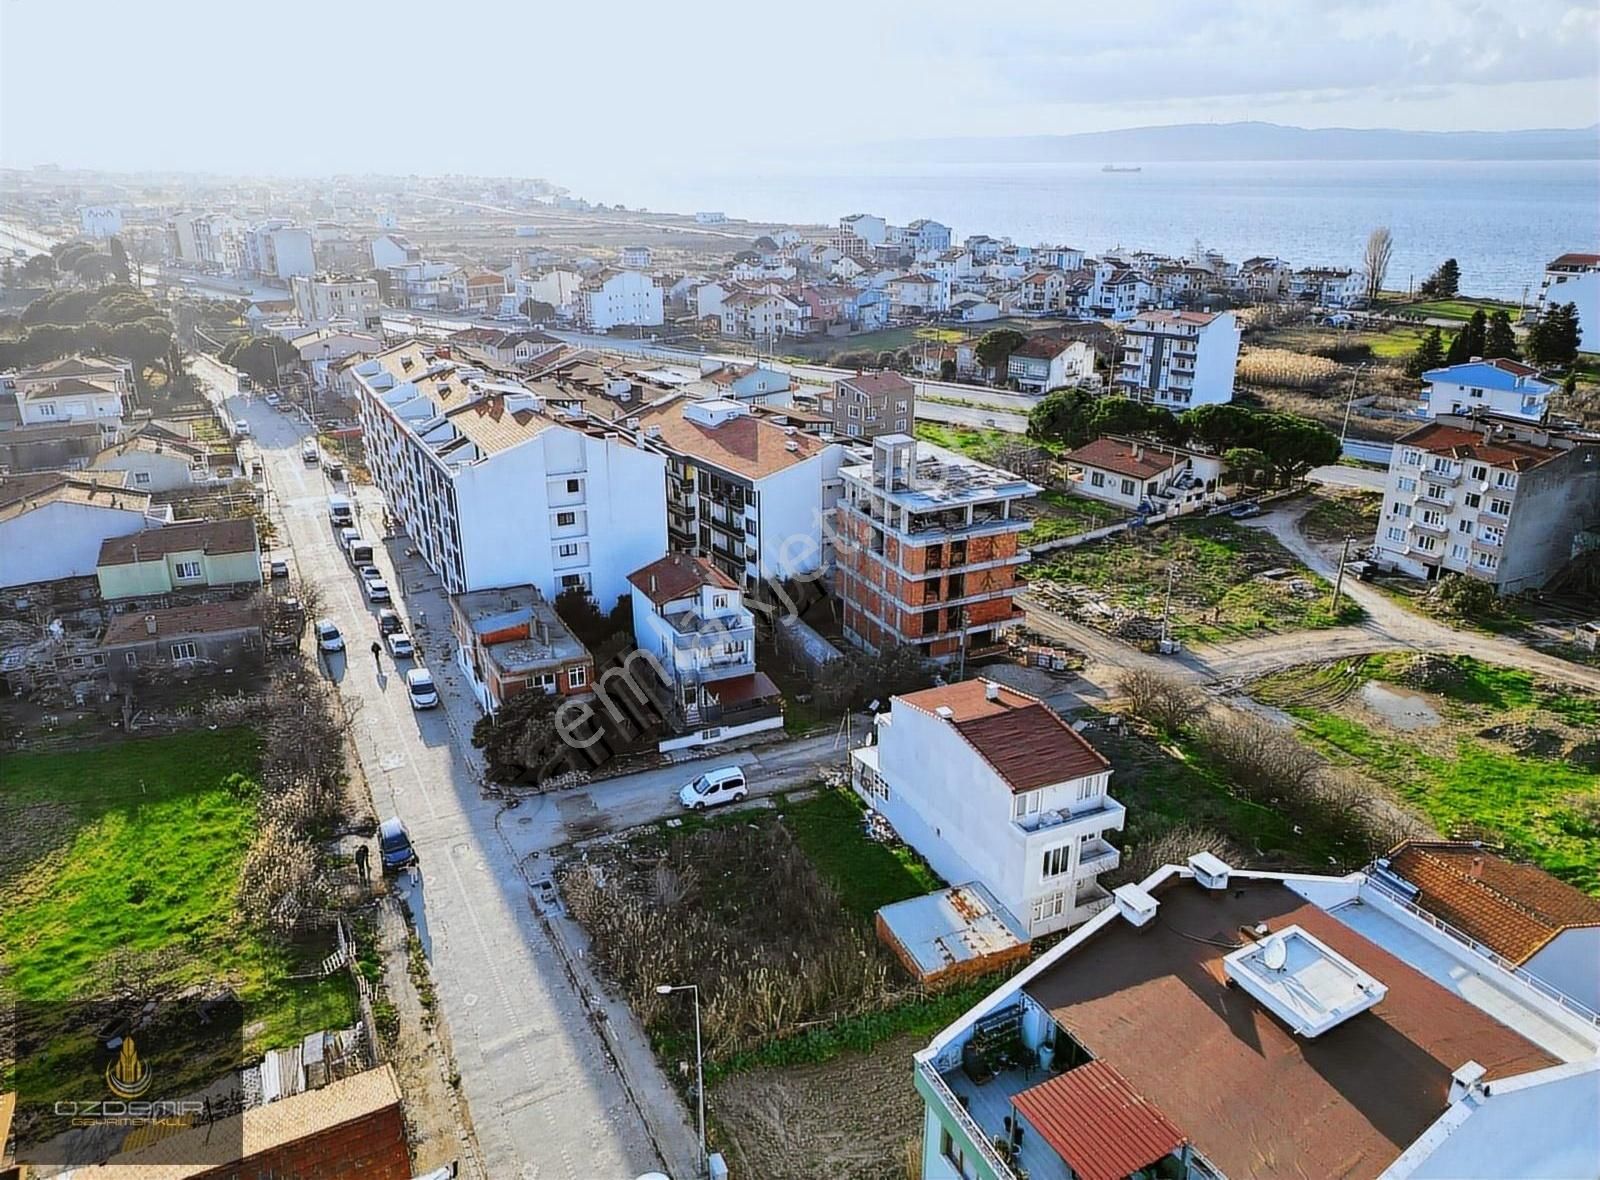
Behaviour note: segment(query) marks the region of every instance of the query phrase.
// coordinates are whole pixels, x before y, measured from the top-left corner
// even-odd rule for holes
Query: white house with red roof
[[[877,715],[872,743],[851,752],[852,786],[945,880],[956,885],[976,882],[984,886],[1031,938],[1079,924],[1110,904],[1112,896],[1098,884],[1097,876],[1117,866],[1121,855],[1104,837],[1124,827],[1125,807],[1107,793],[1112,766],[1092,745],[1039,699],[992,681],[975,679],[893,697],[888,711]]]
[[[1223,464],[1220,458],[1167,445],[1105,435],[1063,456],[1075,493],[1133,511],[1164,515],[1194,511],[1220,498],[1223,481]]]
[[[1576,306],[1579,322],[1579,350],[1592,352],[1600,350],[1600,253],[1566,253],[1548,263],[1536,304],[1536,314],[1543,315],[1551,307],[1571,303]]]

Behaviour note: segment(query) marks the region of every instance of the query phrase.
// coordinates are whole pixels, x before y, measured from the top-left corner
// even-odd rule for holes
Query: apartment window
[[[1468,519],[1463,519],[1458,521],[1458,532],[1465,533],[1471,533],[1473,530],[1473,522]]]
[[[134,472],[133,481],[136,486],[148,485],[151,480],[150,472]]]
[[[584,584],[583,574],[568,574],[562,576],[561,581],[562,589],[582,588]]]
[[[1065,904],[1065,892],[1057,892],[1037,899],[1033,902],[1032,911],[1032,922],[1036,924],[1059,916],[1064,912]]]
[[[961,1146],[956,1143],[948,1129],[941,1127],[940,1148],[941,1155],[955,1168],[960,1176],[965,1180],[975,1174],[970,1170]]]
[[[1038,813],[1041,805],[1041,791],[1030,791],[1017,794],[1013,800],[1013,818],[1018,819]]]
[[[1386,536],[1388,540],[1398,542],[1404,539],[1405,532],[1404,528],[1391,526],[1386,531]]]
[[[1490,501],[1488,511],[1493,514],[1504,517],[1509,515],[1511,508],[1510,501],[1501,498],[1497,498]]]
[[[861,418],[861,408],[857,405],[853,404],[847,407],[847,415],[851,418]]]
[[[1120,484],[1121,494],[1125,496],[1130,496],[1135,494],[1136,488],[1135,482],[1130,479],[1123,479]]]
[[[530,678],[530,686],[544,691],[547,695],[555,693],[558,687],[556,674],[549,672],[536,674]]]
[[[1400,491],[1405,492],[1411,492],[1416,490],[1417,482],[1413,477],[1400,477],[1397,481],[1397,486]]]
[[[1421,522],[1424,524],[1437,527],[1443,525],[1444,521],[1443,515],[1436,511],[1426,510],[1421,515]]]
[[[566,490],[568,493],[575,494],[579,492],[581,488],[580,480],[576,479],[568,479],[566,482]]]
[[[1441,500],[1445,499],[1447,495],[1446,489],[1443,486],[1430,483],[1426,485],[1426,494],[1430,499]]]
[[[1069,845],[1046,850],[1043,855],[1042,866],[1042,875],[1046,878],[1062,875],[1069,871],[1071,858]]]
[[[1096,471],[1091,473],[1091,486],[1098,488],[1104,487],[1105,482],[1105,478],[1102,472]]]
[[[201,576],[201,564],[195,560],[186,562],[178,562],[175,567],[176,577],[180,580],[198,580]]]
[[[125,664],[132,666],[137,666],[137,654],[133,651],[129,651],[124,653]]]
[[[1453,544],[1451,548],[1451,557],[1455,560],[1466,560],[1468,554],[1468,550],[1466,546],[1459,544]]]
[[[1435,456],[1432,461],[1431,470],[1436,473],[1443,474],[1451,474],[1455,466],[1451,460],[1442,456]]]
[[[171,645],[171,656],[174,661],[189,661],[197,658],[197,645],[193,642],[183,642]]]
[[[908,412],[908,403],[906,399],[898,399],[896,403],[896,413],[904,414]]]
[[[1498,555],[1480,552],[1476,556],[1476,563],[1478,567],[1487,570],[1493,570],[1497,568],[1498,562]]]
[[[45,417],[52,417],[56,416],[56,406],[47,402],[41,402],[38,407],[40,416]]]
[[[558,527],[565,527],[575,525],[576,521],[576,514],[573,512],[557,512],[556,523]]]
[[[861,432],[861,427],[857,424],[852,423],[847,425],[847,434],[851,436],[859,436]]]
[[[1438,542],[1434,537],[1428,536],[1420,536],[1414,541],[1417,548],[1425,552],[1432,552],[1436,550],[1438,546]]]
[[[1495,486],[1500,489],[1511,490],[1517,486],[1517,477],[1515,473],[1507,471],[1501,470],[1496,472],[1495,481]]]
[[[568,670],[568,677],[569,687],[575,689],[583,687],[587,684],[587,668],[583,666],[577,666]]]
[[[728,605],[728,597],[725,593],[712,596],[712,604],[714,609],[725,609]]]
[[[1418,450],[1407,448],[1401,452],[1401,463],[1407,466],[1418,466],[1421,462],[1421,454]]]
[[[1412,513],[1410,505],[1397,503],[1391,507],[1391,515],[1395,517],[1404,519],[1410,517]]]
[[[1487,469],[1485,465],[1479,464],[1474,464],[1470,470],[1470,478],[1476,481],[1481,481],[1487,479]]]
[[[1478,508],[1481,503],[1481,496],[1477,493],[1467,493],[1464,497],[1464,503],[1467,508],[1474,509]]]

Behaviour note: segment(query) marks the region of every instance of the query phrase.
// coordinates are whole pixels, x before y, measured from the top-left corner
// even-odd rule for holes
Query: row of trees
[[[0,339],[0,369],[37,365],[75,353],[86,352],[123,357],[134,363],[136,379],[141,385],[144,370],[160,366],[171,380],[181,379],[182,367],[174,343],[172,322],[142,290],[116,283],[96,290],[82,289],[56,291],[29,304],[12,330],[14,334]]]
[[[1077,388],[1052,391],[1030,413],[1028,434],[1035,439],[1076,447],[1104,434],[1134,435],[1177,445],[1196,444],[1224,457],[1229,466],[1247,482],[1270,482],[1283,487],[1313,467],[1335,462],[1341,453],[1338,437],[1321,424],[1293,415],[1257,410],[1234,404],[1200,406],[1176,416],[1161,408],[1116,397],[1099,397]]]
[[[1576,306],[1571,303],[1551,308],[1528,332],[1525,342],[1519,345],[1507,310],[1497,310],[1489,315],[1480,307],[1446,345],[1439,327],[1431,327],[1407,362],[1406,372],[1416,378],[1436,367],[1466,363],[1473,357],[1519,359],[1525,354],[1531,363],[1567,369],[1576,361],[1581,336]]]

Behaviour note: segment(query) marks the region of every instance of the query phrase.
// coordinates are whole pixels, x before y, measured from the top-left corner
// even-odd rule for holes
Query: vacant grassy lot
[[[783,346],[797,361],[828,362],[841,353],[895,351],[909,349],[915,352],[925,343],[953,345],[969,339],[976,340],[986,332],[998,328],[1012,328],[1027,333],[1041,330],[1038,321],[1002,319],[995,321],[970,325],[894,327],[858,335],[805,341],[786,341]]]
[[[1347,765],[1381,783],[1425,815],[1440,831],[1501,842],[1511,856],[1527,859],[1580,888],[1600,895],[1600,700],[1600,696],[1575,687],[1544,682],[1526,672],[1463,658],[1394,653],[1295,669],[1260,680],[1251,692],[1262,700],[1280,705],[1300,722],[1309,740],[1333,761]],[[1386,690],[1374,696],[1374,683]]]
[[[1025,568],[1029,582],[1085,588],[1107,611],[1084,610],[1083,620],[1120,634],[1129,625],[1128,612],[1157,621],[1165,608],[1169,569],[1173,570],[1172,613],[1174,635],[1189,644],[1212,643],[1251,634],[1330,627],[1361,619],[1362,609],[1346,600],[1336,615],[1331,609],[1331,587],[1302,566],[1266,531],[1243,527],[1225,518],[1188,519],[1148,529],[1133,529],[1104,540],[1042,555]],[[1270,580],[1259,575],[1271,570],[1286,570],[1287,574]]]
[[[968,428],[918,420],[915,425],[914,432],[916,438],[976,459],[987,461],[997,447],[1009,441],[1017,441],[1017,436],[1003,431],[987,429]]]
[[[1382,493],[1325,489],[1314,493],[1314,505],[1301,517],[1300,528],[1307,536],[1319,541],[1338,543],[1350,536],[1369,543],[1375,534],[1383,500]]]
[[[1127,514],[1114,506],[1099,501],[1057,490],[1043,492],[1030,508],[1035,513],[1033,526],[1023,535],[1024,544],[1033,545],[1090,531],[1124,519]]]
[[[1481,309],[1488,315],[1500,310],[1507,312],[1513,323],[1517,322],[1522,312],[1521,305],[1488,299],[1461,298],[1421,301],[1385,306],[1384,310],[1391,313],[1415,315],[1419,317],[1452,319],[1466,321],[1477,311]]]
[[[0,797],[0,994],[33,1000],[91,998],[115,993],[131,972],[155,972],[177,987],[232,988],[245,1004],[248,1038],[253,1049],[289,1044],[312,1030],[349,1023],[355,1007],[343,975],[324,982],[289,983],[285,976],[304,969],[329,948],[308,946],[304,955],[257,939],[236,918],[235,893],[241,861],[253,833],[256,810],[253,786],[229,782],[229,775],[253,773],[257,757],[255,738],[246,730],[227,730],[130,741],[106,747],[8,757]],[[77,1079],[51,1074],[49,1079],[66,1087]]]
[[[845,909],[869,923],[877,908],[937,889],[941,884],[935,874],[905,845],[890,846],[863,838],[863,809],[854,793],[835,790],[822,792],[812,799],[784,807],[784,816],[798,844],[837,893]]]

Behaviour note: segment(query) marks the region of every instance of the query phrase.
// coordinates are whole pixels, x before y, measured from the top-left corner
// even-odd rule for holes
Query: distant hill
[[[873,145],[873,157],[903,162],[936,159],[945,162],[992,163],[1072,162],[1135,165],[1150,161],[1396,160],[1509,160],[1600,159],[1600,125],[1579,129],[1545,129],[1502,132],[1422,132],[1385,129],[1305,128],[1260,122],[1181,124],[1073,134],[915,140]]]

